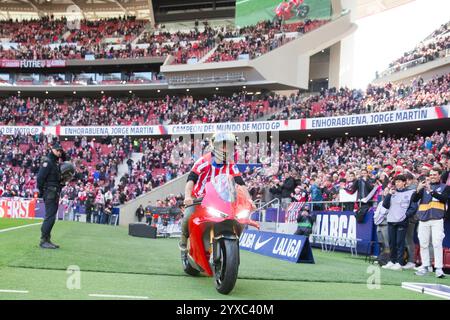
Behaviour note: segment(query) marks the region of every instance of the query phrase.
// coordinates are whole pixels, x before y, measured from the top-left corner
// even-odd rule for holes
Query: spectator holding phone
[[[443,249],[442,244],[444,237],[444,225],[445,207],[450,195],[450,187],[440,182],[441,172],[440,168],[433,168],[429,174],[429,178],[420,182],[413,196],[413,201],[420,201],[418,212],[419,223],[418,230],[418,236],[420,244],[420,252],[422,261],[422,265],[416,273],[416,275],[422,276],[426,274],[430,265],[429,243],[431,235],[434,252],[434,260],[436,271],[436,277],[443,278],[445,275],[443,271]]]

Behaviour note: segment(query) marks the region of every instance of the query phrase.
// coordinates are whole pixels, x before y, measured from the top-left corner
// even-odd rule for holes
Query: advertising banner
[[[58,127],[57,135],[66,136],[104,136],[111,135],[120,136],[127,135],[131,136],[148,135],[174,135],[197,134],[208,134],[218,132],[227,132],[242,133],[274,131],[291,131],[324,129],[396,123],[439,119],[448,118],[450,106],[446,106],[408,110],[400,110],[396,111],[325,118],[297,119],[291,120],[244,122],[212,123],[148,126],[121,126],[109,127],[105,126],[87,127]]]
[[[159,128],[161,126],[86,126],[84,127],[57,127],[56,134],[63,136],[126,136],[158,135],[162,134]]]
[[[45,68],[60,67],[64,67],[67,65],[66,64],[65,60],[8,60],[2,59],[4,60],[0,60],[0,67],[3,68]]]
[[[0,218],[35,218],[35,213],[36,199],[11,198],[0,198]]]
[[[355,242],[356,240],[358,252],[367,253],[371,241],[376,241],[376,232],[374,232],[375,226],[373,222],[373,217],[374,211],[370,208],[365,217],[363,223],[357,223],[355,213],[350,211],[346,211],[342,212],[338,211],[319,211],[313,213],[316,215],[316,220],[313,226],[312,234],[316,236],[311,236],[311,246],[319,247],[325,243],[330,243],[327,241],[336,241],[336,250],[345,251],[349,251]]]
[[[190,124],[159,126],[116,126],[112,127],[106,126],[74,127],[57,127],[57,134],[64,136],[120,136],[165,135],[206,134],[218,132],[229,132],[240,133],[251,132],[288,130],[290,126],[289,121],[262,121],[258,122],[244,122],[214,123]],[[300,126],[296,126],[297,131]]]
[[[46,214],[45,205],[42,199],[38,199],[35,205],[35,218],[45,218],[45,212]],[[64,205],[60,204],[58,206],[57,216],[58,220],[63,220],[65,211],[66,210]]]
[[[210,134],[217,132],[250,133],[257,132],[287,131],[314,130],[360,126],[387,124],[440,119],[448,119],[450,112],[450,105],[445,106],[408,110],[400,110],[396,111],[335,117],[268,121],[242,122],[210,123],[167,125],[120,126],[99,126],[67,127],[63,126],[33,127],[21,126],[17,127],[13,126],[0,126],[0,134],[10,135],[21,134],[38,134],[42,132],[48,134],[55,134],[61,136],[136,136],[169,135]]]
[[[316,118],[306,119],[306,129],[310,130],[315,129],[325,129],[345,127],[365,126],[370,125],[379,125],[397,123],[418,121],[448,118],[449,114],[448,115],[449,106],[441,106],[439,107],[423,108],[419,109],[401,110],[386,112],[372,113],[333,117]]]
[[[314,260],[308,238],[304,236],[296,235],[291,235],[253,230],[246,230],[241,236],[239,243],[241,249],[271,257],[296,263],[314,263]]]
[[[167,126],[168,134],[190,134],[201,133],[228,132],[240,133],[245,132],[273,131],[281,131],[289,128],[288,121],[259,121],[257,122],[236,122],[222,123],[200,124],[178,125],[173,125]]]
[[[37,135],[45,131],[45,127],[29,126],[0,126],[0,135],[15,135],[19,134],[30,135]]]

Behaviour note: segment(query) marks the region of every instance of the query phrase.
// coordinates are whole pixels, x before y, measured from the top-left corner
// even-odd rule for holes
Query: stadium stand
[[[237,60],[240,54],[249,54],[250,60],[274,49],[303,34],[321,26],[329,20],[309,20],[292,24],[283,25],[279,22],[262,21],[256,25],[233,30],[205,27],[203,31],[196,29],[189,32],[177,32],[171,33],[162,29],[144,32],[147,22],[138,20],[134,17],[115,18],[93,21],[82,20],[79,27],[73,29],[65,18],[58,19],[47,17],[42,19],[18,22],[10,20],[0,22],[0,38],[8,39],[10,44],[6,47],[0,46],[0,59],[7,59],[52,60],[85,59],[89,54],[99,59],[140,58],[144,57],[174,55],[176,64],[186,64],[191,57],[199,60],[211,50],[217,43],[218,49],[206,62],[211,62]],[[235,39],[243,39],[235,45],[229,46]],[[132,44],[135,40],[138,45]]]
[[[449,30],[450,22],[442,25],[436,30],[422,41],[412,50],[404,53],[403,56],[390,63],[388,69],[382,72],[380,76],[383,76],[403,70],[447,56],[449,54],[448,50],[450,49],[450,32]]]
[[[272,95],[260,100],[256,98],[250,102],[244,93],[231,96],[220,96],[216,95],[211,98],[195,99],[191,96],[168,96],[164,99],[154,100],[146,100],[138,98],[116,98],[105,96],[97,99],[93,98],[71,99],[60,101],[55,99],[23,98],[17,96],[1,99],[0,124],[8,125],[55,125],[59,124],[68,126],[109,125],[180,124],[254,121],[268,115],[270,120],[279,120],[334,116],[421,108],[447,104],[450,100],[450,74],[435,77],[426,83],[420,78],[408,85],[401,84],[369,85],[365,91],[345,88],[336,89],[332,88],[323,90],[318,94],[304,98],[300,93],[289,96]]]

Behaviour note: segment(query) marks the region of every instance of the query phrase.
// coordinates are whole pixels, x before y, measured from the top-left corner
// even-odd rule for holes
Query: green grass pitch
[[[58,250],[43,250],[38,247],[40,226],[36,225],[0,233],[0,300],[19,299],[100,299],[90,295],[120,295],[146,297],[157,300],[166,299],[260,299],[268,300],[299,299],[438,299],[431,296],[412,292],[401,288],[401,282],[425,282],[450,284],[450,279],[436,279],[432,274],[420,278],[414,275],[412,270],[398,272],[380,269],[381,289],[368,289],[367,284],[369,263],[364,262],[364,257],[353,257],[348,253],[327,253],[317,249],[312,250],[317,264],[295,264],[241,250],[241,262],[238,281],[234,290],[227,297],[216,292],[212,279],[204,276],[192,277],[182,273],[176,239],[151,239],[129,237],[127,228],[59,221],[55,226],[52,239],[62,247]],[[80,268],[80,289],[70,289],[67,285],[70,275],[67,271],[67,267],[76,265]],[[0,219],[0,228],[12,224],[11,220]],[[6,290],[24,291],[28,293],[4,292]]]
[[[35,219],[37,220],[29,219],[14,219],[0,218],[0,230],[5,229],[14,228],[12,227],[17,227],[25,225],[38,223],[42,220]]]

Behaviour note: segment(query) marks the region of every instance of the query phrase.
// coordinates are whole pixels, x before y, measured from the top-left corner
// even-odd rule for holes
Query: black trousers
[[[388,223],[389,247],[390,245],[390,260],[394,263],[399,263],[404,266],[404,257],[406,237],[408,222],[407,222],[395,223]]]
[[[58,195],[54,199],[53,196],[50,200],[49,198],[44,196],[45,209],[46,211],[44,221],[41,227],[41,239],[44,239],[49,240],[51,237],[51,232],[55,222],[58,209],[59,199],[59,195]]]
[[[86,209],[86,223],[91,223],[92,209],[88,209],[87,211]]]

